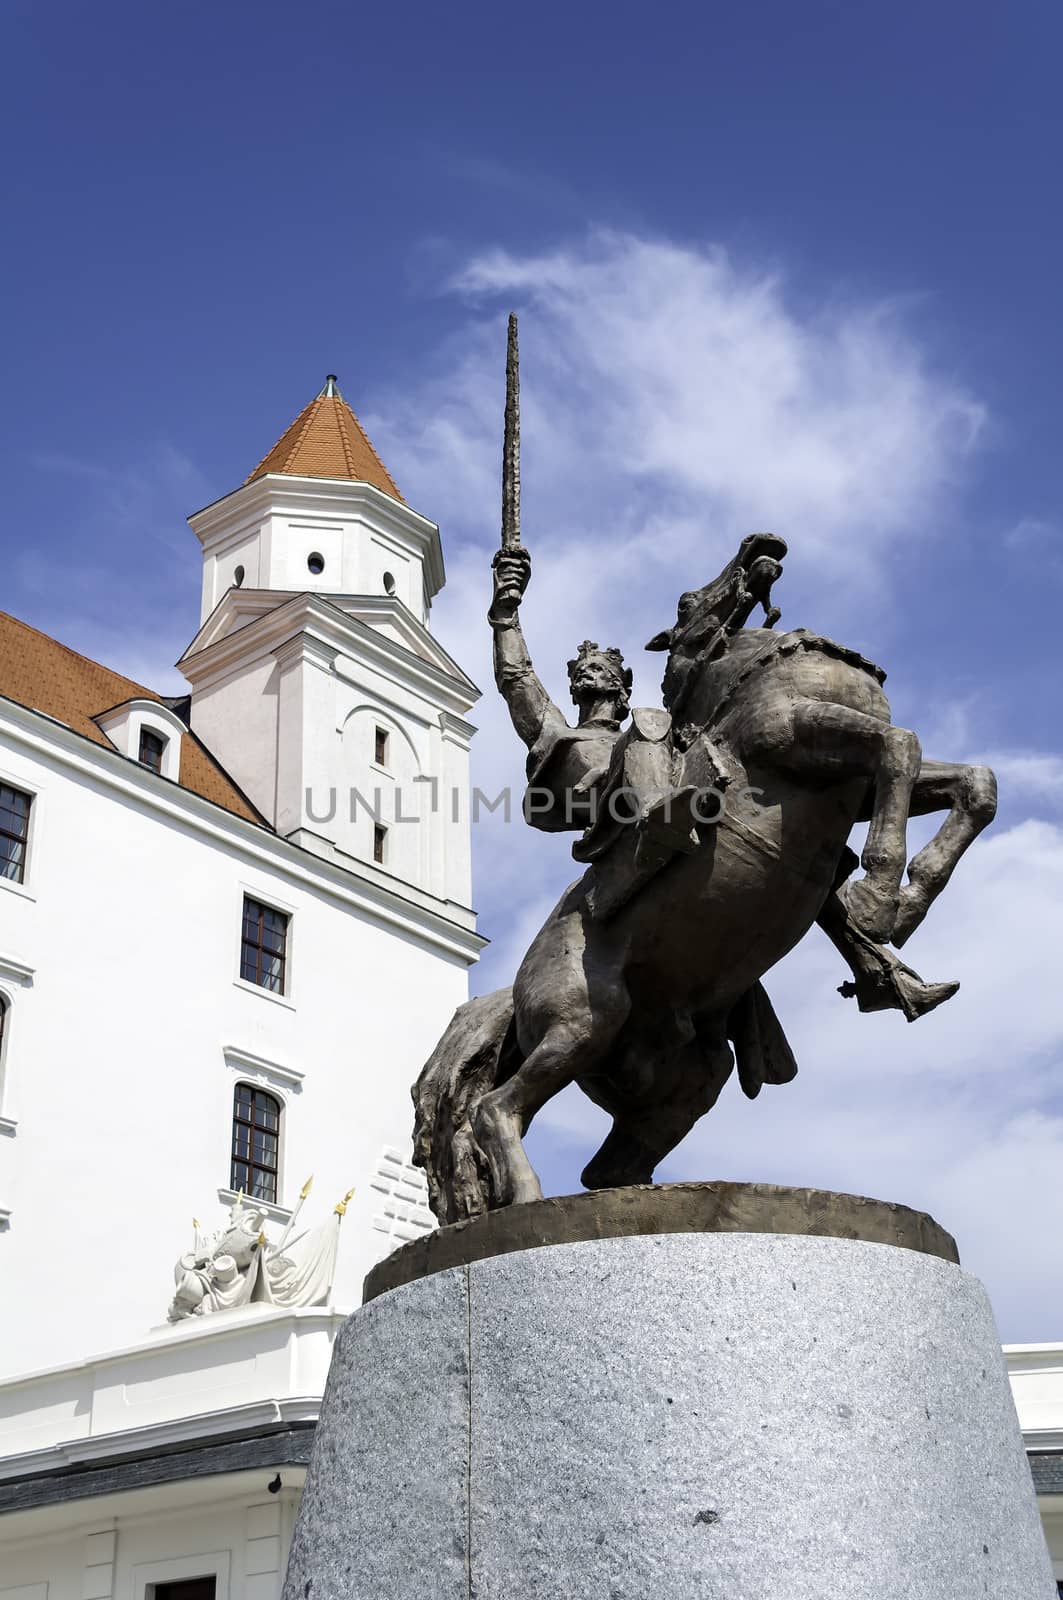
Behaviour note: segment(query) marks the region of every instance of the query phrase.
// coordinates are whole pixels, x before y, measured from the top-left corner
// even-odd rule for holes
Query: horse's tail
[[[414,1162],[426,1171],[431,1207],[440,1223],[446,1224],[483,1213],[492,1205],[488,1167],[472,1133],[471,1116],[477,1102],[509,1074],[505,1067],[514,1050],[512,987],[472,999],[458,1008],[411,1091],[415,1105]]]

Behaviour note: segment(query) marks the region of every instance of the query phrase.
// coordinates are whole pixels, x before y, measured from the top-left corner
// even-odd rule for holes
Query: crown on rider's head
[[[616,647],[600,648],[596,642],[585,640],[578,647],[576,657],[567,663],[570,682],[574,684],[579,669],[591,658],[597,658],[604,661],[614,677],[618,696],[618,714],[622,716],[628,709],[633,677],[632,671],[625,667],[623,655]]]

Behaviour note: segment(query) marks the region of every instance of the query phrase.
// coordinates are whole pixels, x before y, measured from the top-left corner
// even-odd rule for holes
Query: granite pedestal
[[[444,1231],[399,1253],[367,1280],[368,1303],[348,1320],[337,1342],[288,1571],[284,1600],[901,1600],[1048,1600],[1056,1594],[996,1330],[983,1287],[956,1263],[951,1239],[920,1214],[847,1197],[755,1186],[682,1185],[546,1202],[505,1226],[504,1213]]]

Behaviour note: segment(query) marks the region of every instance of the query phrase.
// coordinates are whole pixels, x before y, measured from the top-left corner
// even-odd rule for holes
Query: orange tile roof
[[[335,378],[330,375],[322,391],[304,409],[245,481],[250,482],[267,472],[368,482],[399,501],[403,498],[353,411],[339,391]]]
[[[10,615],[0,612],[0,696],[49,716],[100,745],[114,747],[92,718],[134,697],[163,703],[160,695],[74,651]],[[190,730],[182,736],[179,784],[237,815],[259,823],[264,821]]]

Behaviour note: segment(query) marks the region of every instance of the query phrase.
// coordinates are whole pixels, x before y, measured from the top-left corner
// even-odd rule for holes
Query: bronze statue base
[[[830,1237],[897,1246],[959,1264],[956,1242],[929,1215],[898,1204],[838,1192],[755,1183],[691,1182],[599,1190],[506,1207],[438,1230],[403,1246],[374,1267],[364,1281],[363,1304],[393,1289],[447,1269],[521,1251],[590,1240],[651,1235],[699,1233],[781,1234]]]

